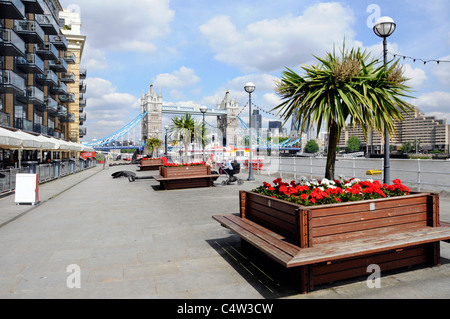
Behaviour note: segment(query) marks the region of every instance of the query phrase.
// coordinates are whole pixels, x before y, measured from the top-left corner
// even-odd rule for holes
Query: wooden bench
[[[220,176],[211,174],[211,166],[193,166],[171,167],[166,167],[162,166],[159,170],[159,176],[155,177],[155,180],[160,183],[160,187],[165,190],[181,189],[186,188],[209,187],[213,186],[215,181]]]
[[[163,162],[162,159],[142,159],[140,164],[138,165],[137,165],[140,171],[148,171],[159,170],[159,168],[163,166]]]
[[[440,264],[440,241],[448,241],[450,237],[450,227],[439,225],[439,194],[418,194],[407,196],[401,199],[395,198],[342,204],[307,207],[297,205],[251,192],[240,191],[240,215],[226,215],[212,216],[215,220],[272,259],[286,267],[295,269],[295,277],[303,294],[309,292],[317,285],[335,281],[369,275],[366,268],[372,264],[377,264],[382,271],[398,269],[418,265],[427,265],[436,266]]]

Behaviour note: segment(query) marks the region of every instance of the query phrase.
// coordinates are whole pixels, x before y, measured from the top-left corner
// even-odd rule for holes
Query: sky
[[[335,47],[340,48],[345,41],[347,47],[360,47],[369,51],[374,58],[382,58],[382,39],[375,35],[372,28],[376,18],[390,16],[398,24],[394,34],[388,38],[389,58],[399,57],[404,68],[406,77],[410,79],[407,83],[412,89],[410,102],[426,114],[450,120],[450,64],[442,61],[450,61],[450,1],[446,0],[381,0],[314,1],[298,0],[127,0],[59,0],[64,8],[81,12],[82,34],[88,36],[80,67],[87,69],[86,120],[87,135],[81,142],[88,142],[108,136],[127,124],[140,113],[140,99],[152,82],[156,92],[161,92],[164,105],[203,106],[213,109],[224,97],[227,89],[242,109],[248,102],[248,94],[243,90],[246,82],[253,82],[257,89],[252,95],[252,102],[263,116],[263,128],[268,128],[268,120],[281,120],[269,111],[281,102],[274,88],[286,67],[302,73],[301,65],[317,65],[314,55],[322,58]],[[243,110],[242,119],[248,121],[248,107]],[[216,120],[212,117],[207,117],[207,122],[215,126]],[[170,122],[170,116],[165,114],[164,123]],[[429,60],[441,60],[440,64]],[[425,64],[422,60],[431,61]]]

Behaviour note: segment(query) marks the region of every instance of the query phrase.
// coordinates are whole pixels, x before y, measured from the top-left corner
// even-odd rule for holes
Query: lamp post
[[[165,155],[167,158],[168,152],[168,134],[167,136],[169,127],[167,124],[165,127]]]
[[[200,106],[200,110],[203,115],[203,119],[202,136],[202,142],[201,140],[203,151],[203,161],[205,164],[205,154],[204,137],[205,119],[205,115],[207,111],[207,107],[206,106],[202,106],[201,108]]]
[[[393,19],[389,17],[382,17],[377,20],[373,28],[375,34],[383,39],[383,52],[385,69],[387,72],[387,51],[388,53],[387,44],[387,37],[393,34],[396,28],[396,25]],[[390,143],[388,130],[386,124],[384,130],[385,135],[384,156],[384,183],[389,184],[390,182]]]
[[[246,84],[244,88],[247,93],[249,93],[249,172],[248,181],[252,181],[255,180],[253,176],[253,172],[252,153],[252,142],[253,144],[252,137],[252,110],[251,95],[255,90],[256,89],[255,85],[251,82],[250,82]]]

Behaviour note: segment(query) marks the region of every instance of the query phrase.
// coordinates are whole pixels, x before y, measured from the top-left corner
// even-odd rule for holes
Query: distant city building
[[[268,127],[270,132],[271,131],[278,129],[276,130],[281,131],[282,123],[281,121],[269,121]]]
[[[427,151],[431,151],[435,150],[440,151],[449,152],[449,147],[450,131],[447,119],[438,119],[433,116],[427,116],[416,107],[414,113],[410,115],[402,112],[404,117],[404,121],[394,123],[397,134],[391,138],[390,143],[395,150],[399,149],[406,143],[419,143],[421,150]],[[348,126],[342,134],[338,145],[341,149],[345,147],[350,136],[356,136],[361,140],[361,145],[369,154],[382,154],[384,151],[384,138],[381,133],[375,132],[371,133],[369,132],[366,140],[360,127],[355,128]]]
[[[259,110],[253,110],[252,117],[252,128],[256,129],[259,132],[262,128],[262,116],[259,112]]]
[[[217,103],[217,109],[222,110],[227,110],[227,115],[222,115],[217,118],[218,127],[223,133],[224,138],[223,145],[230,146],[235,146],[242,145],[243,141],[243,136],[239,132],[238,125],[239,127],[239,122],[238,117],[239,107],[237,99],[231,99],[229,91],[227,90],[224,98],[221,103]]]
[[[143,114],[148,113],[141,122],[141,137],[142,141],[146,141],[148,138],[155,137],[161,139],[162,135],[162,105],[163,105],[161,93],[157,94],[154,89],[153,84],[151,84],[148,93],[143,95],[140,100],[141,108],[141,113]]]

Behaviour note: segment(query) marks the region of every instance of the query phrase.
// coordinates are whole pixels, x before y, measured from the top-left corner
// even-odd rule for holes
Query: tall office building
[[[68,52],[68,42],[66,36],[61,32],[59,14],[63,9],[58,0],[1,0],[0,5],[0,125],[13,129],[18,129],[32,133],[46,135],[67,140],[76,140],[71,133],[70,125],[75,122],[75,113],[70,109],[70,104],[74,102],[75,94],[68,89],[68,85],[76,83],[78,75],[68,67],[77,62],[76,58]]]
[[[259,112],[259,110],[253,110],[252,115],[252,128],[256,129],[258,133],[262,128],[262,116]]]
[[[68,72],[75,74],[75,81],[68,84],[68,90],[74,99],[69,104],[69,112],[75,115],[75,121],[69,124],[69,129],[70,139],[74,142],[79,143],[81,138],[83,138],[87,133],[87,128],[83,127],[87,117],[84,109],[87,105],[85,96],[86,90],[86,85],[83,80],[85,80],[87,75],[87,69],[80,69],[80,64],[82,57],[86,40],[86,36],[81,34],[81,17],[79,12],[68,10],[63,10],[59,15],[60,19],[64,22],[64,26],[62,28],[62,32],[66,37],[68,44],[66,55],[75,62],[68,65]]]

